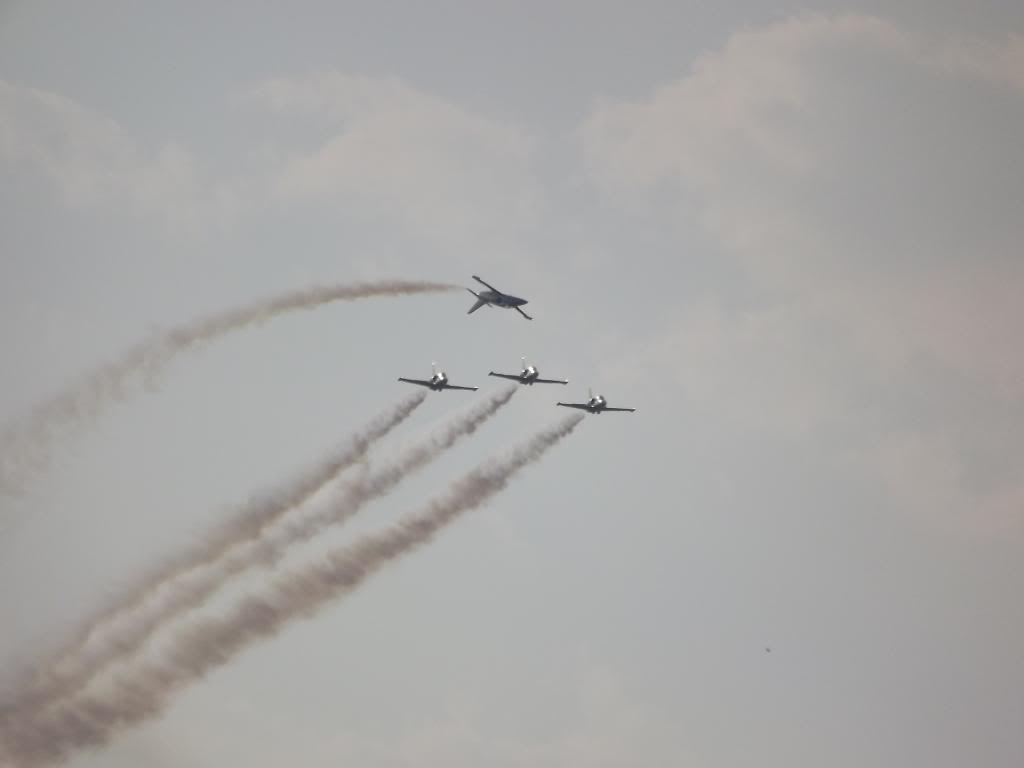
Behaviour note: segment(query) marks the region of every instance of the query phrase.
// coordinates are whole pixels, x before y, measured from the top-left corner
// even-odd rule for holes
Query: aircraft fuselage
[[[478,292],[468,288],[466,289],[476,297],[477,301],[469,310],[467,314],[471,314],[482,306],[492,306],[515,310],[529,320],[533,319],[522,310],[522,306],[528,303],[526,299],[501,292],[474,274],[473,279],[482,284],[487,289]]]
[[[522,306],[528,303],[527,300],[511,295],[489,290],[481,291],[476,294],[482,300],[491,305],[506,308],[513,308]]]
[[[404,377],[399,377],[398,381],[412,384],[429,388],[433,391],[442,391],[451,389],[458,390],[467,390],[476,391],[478,388],[474,386],[450,385],[446,372],[436,370],[436,367],[433,374],[429,379],[415,379]]]
[[[556,405],[579,409],[594,414],[600,414],[606,411],[613,412],[635,412],[636,409],[631,407],[609,407],[606,399],[601,395],[592,395],[585,403],[566,403],[560,402]]]
[[[532,365],[525,365],[525,357],[523,367],[519,373],[503,373],[492,371],[488,374],[515,381],[520,384],[531,385],[536,383],[567,384],[568,380],[558,379],[541,379],[539,376],[539,371],[537,367]]]

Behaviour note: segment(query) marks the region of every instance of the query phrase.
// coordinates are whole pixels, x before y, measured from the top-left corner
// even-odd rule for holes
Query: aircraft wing
[[[491,376],[495,376],[504,378],[515,381],[521,381],[519,374],[511,374],[499,373],[491,371],[489,374]]]
[[[478,276],[472,275],[473,279],[477,281],[496,293],[503,293],[487,283]]]
[[[432,382],[427,380],[421,380],[399,377],[397,381],[428,387],[432,387]]]
[[[441,388],[446,389],[458,390],[477,391],[479,387],[462,386],[446,384]]]
[[[536,383],[553,383],[566,385],[569,382],[566,380],[559,380],[538,378],[533,380],[535,384]]]
[[[635,412],[635,408],[608,407],[607,407],[602,410],[607,411],[632,412]]]
[[[580,409],[585,410],[589,410],[588,404],[584,403],[568,403],[558,402],[557,405],[560,406]]]
[[[533,318],[524,312],[520,307],[517,306],[513,308],[527,319],[532,320]]]

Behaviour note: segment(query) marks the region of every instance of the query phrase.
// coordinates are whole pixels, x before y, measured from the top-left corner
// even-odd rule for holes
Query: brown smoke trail
[[[305,518],[284,522],[281,531],[259,543],[253,554],[265,565],[273,565],[292,545],[311,538],[328,526],[340,524],[351,518],[367,503],[386,494],[411,473],[423,467],[455,443],[460,437],[470,435],[513,397],[518,388],[512,386],[497,393],[440,432],[406,451],[398,460],[371,474],[362,475],[348,483],[340,496],[315,514]]]
[[[99,641],[89,653],[88,641],[74,644],[35,686],[16,700],[13,710],[38,712],[50,704],[74,694],[113,665],[132,659],[156,633],[190,610],[199,607],[228,580],[254,566],[273,564],[290,545],[310,538],[329,524],[346,521],[368,502],[387,493],[412,472],[423,467],[462,437],[472,434],[512,398],[517,388],[511,387],[496,394],[449,424],[445,429],[406,451],[399,460],[375,473],[352,479],[338,499],[314,517],[283,526],[282,533],[261,536],[271,525],[302,504],[359,456],[354,449],[344,457],[352,459],[343,465],[339,460],[324,462],[321,468],[278,494],[282,502],[243,509],[233,522],[209,545],[179,561],[174,569],[165,569],[111,613],[91,625],[89,636],[99,635]],[[416,393],[406,402],[421,403],[426,393]],[[370,444],[360,437],[363,453]]]
[[[505,488],[518,471],[541,458],[546,451],[572,432],[584,417],[579,413],[536,435],[503,460],[482,465],[454,483],[447,494],[430,502],[419,514],[334,552],[309,567],[279,576],[263,592],[241,600],[224,616],[199,620],[175,634],[162,661],[136,665],[115,676],[104,690],[62,702],[53,712],[37,720],[11,721],[0,725],[12,764],[29,768],[58,762],[75,750],[103,745],[123,729],[160,714],[176,690],[199,680],[256,641],[275,635],[294,619],[311,617],[330,601],[351,592],[388,563],[424,545],[461,514],[478,507]]]
[[[57,439],[74,429],[95,421],[108,405],[127,398],[141,387],[153,387],[172,358],[189,348],[239,329],[291,312],[312,309],[328,303],[380,296],[393,296],[454,290],[459,286],[419,281],[384,281],[364,284],[313,287],[284,294],[195,321],[159,334],[132,347],[119,357],[96,369],[48,400],[41,403],[23,418],[0,433],[0,493],[14,494],[24,490],[28,481],[49,464],[52,446]]]
[[[133,653],[166,621],[206,598],[230,572],[237,559],[227,557],[232,550],[254,540],[291,510],[298,508],[346,469],[364,457],[371,446],[404,421],[425,400],[426,392],[416,392],[381,415],[315,468],[266,496],[254,499],[236,511],[216,533],[146,578],[139,587],[115,606],[93,619],[85,629],[55,660],[41,669],[32,685],[11,704],[0,710],[0,716],[10,710],[33,711],[77,691],[116,659]],[[150,614],[139,617],[137,613],[147,605],[153,605]],[[225,568],[217,568],[218,561],[226,558]],[[191,574],[199,577],[189,581]]]

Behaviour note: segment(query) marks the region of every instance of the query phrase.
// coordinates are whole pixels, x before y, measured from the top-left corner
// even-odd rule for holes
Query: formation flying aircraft
[[[442,371],[437,371],[436,364],[432,363],[433,376],[428,380],[424,380],[399,377],[398,381],[404,382],[427,387],[435,391],[440,391],[446,389],[476,391],[479,387],[460,386],[449,384],[447,374]]]
[[[473,275],[473,279],[485,286],[489,290],[477,292],[467,288],[477,299],[476,303],[468,310],[467,314],[471,314],[482,306],[487,305],[514,309],[529,320],[533,319],[520,308],[529,301],[521,298],[500,292],[477,276]]]
[[[606,399],[600,395],[595,396],[592,392],[588,392],[589,396],[589,400],[585,403],[568,403],[558,402],[557,405],[566,407],[575,408],[598,414],[607,411],[635,412],[636,408],[618,408],[608,407]]]
[[[537,383],[545,383],[568,384],[568,380],[544,379],[539,377],[539,371],[535,366],[526,364],[525,358],[521,358],[523,364],[523,368],[521,372],[517,374],[500,373],[492,371],[488,375],[509,379],[524,384],[531,385]]]

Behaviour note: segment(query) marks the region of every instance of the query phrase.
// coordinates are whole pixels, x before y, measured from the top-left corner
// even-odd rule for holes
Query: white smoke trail
[[[517,388],[511,387],[494,395],[448,425],[444,430],[406,451],[398,461],[380,471],[353,479],[339,498],[322,513],[300,523],[285,524],[282,534],[261,536],[275,521],[285,519],[288,512],[297,508],[341,472],[341,462],[325,462],[320,469],[275,495],[282,502],[245,508],[216,540],[179,561],[174,569],[165,569],[114,611],[91,624],[88,636],[98,639],[90,650],[88,639],[75,644],[47,669],[35,686],[16,698],[12,710],[37,713],[47,706],[72,695],[111,666],[132,659],[155,634],[188,611],[197,608],[230,579],[259,564],[272,564],[290,545],[309,538],[328,525],[348,519],[368,502],[392,490],[405,476],[429,463],[463,436],[471,435],[511,399]],[[408,402],[421,403],[425,393],[416,393]],[[353,451],[346,466],[359,457]],[[368,442],[361,437],[357,443],[368,448]]]
[[[58,439],[96,420],[107,406],[127,398],[139,389],[154,386],[170,361],[184,350],[228,333],[290,312],[312,309],[328,303],[374,297],[448,291],[460,288],[454,285],[417,281],[384,281],[364,284],[313,287],[269,298],[244,307],[227,311],[183,325],[136,344],[116,359],[101,366],[34,408],[23,418],[6,428],[0,435],[0,493],[16,494],[24,491],[31,480],[49,464],[53,445]]]
[[[311,538],[328,526],[340,524],[351,518],[367,503],[386,494],[411,473],[423,467],[451,446],[462,436],[470,435],[513,397],[517,390],[514,386],[500,391],[440,432],[407,450],[394,462],[370,474],[365,474],[347,483],[341,494],[328,505],[311,516],[291,521],[284,521],[279,531],[261,541],[254,549],[253,556],[265,565],[273,565],[293,545]]]
[[[74,751],[103,745],[122,730],[161,713],[176,690],[200,679],[256,641],[275,635],[294,619],[311,617],[330,601],[351,592],[388,563],[425,544],[461,514],[478,507],[506,487],[518,471],[541,458],[547,450],[572,432],[584,417],[578,413],[540,433],[503,460],[480,466],[453,484],[447,494],[430,502],[420,513],[376,534],[369,535],[309,566],[278,577],[265,589],[240,601],[224,616],[199,620],[180,631],[171,639],[163,659],[133,666],[115,676],[102,691],[80,695],[58,705],[53,711],[37,719],[11,717],[0,725],[10,763],[21,768],[34,768],[60,761]]]
[[[180,598],[178,584],[194,573],[203,573],[223,559],[234,548],[256,539],[268,528],[292,510],[298,508],[346,469],[363,458],[371,447],[401,423],[424,401],[426,393],[418,392],[408,397],[381,415],[315,468],[276,489],[273,493],[256,498],[235,511],[217,532],[148,576],[129,595],[91,620],[85,629],[51,662],[42,667],[30,687],[0,711],[0,717],[7,710],[32,711],[75,692],[115,659],[138,648],[161,623],[161,617],[168,612],[174,615],[174,607]],[[137,615],[146,605],[152,608],[149,616]]]

